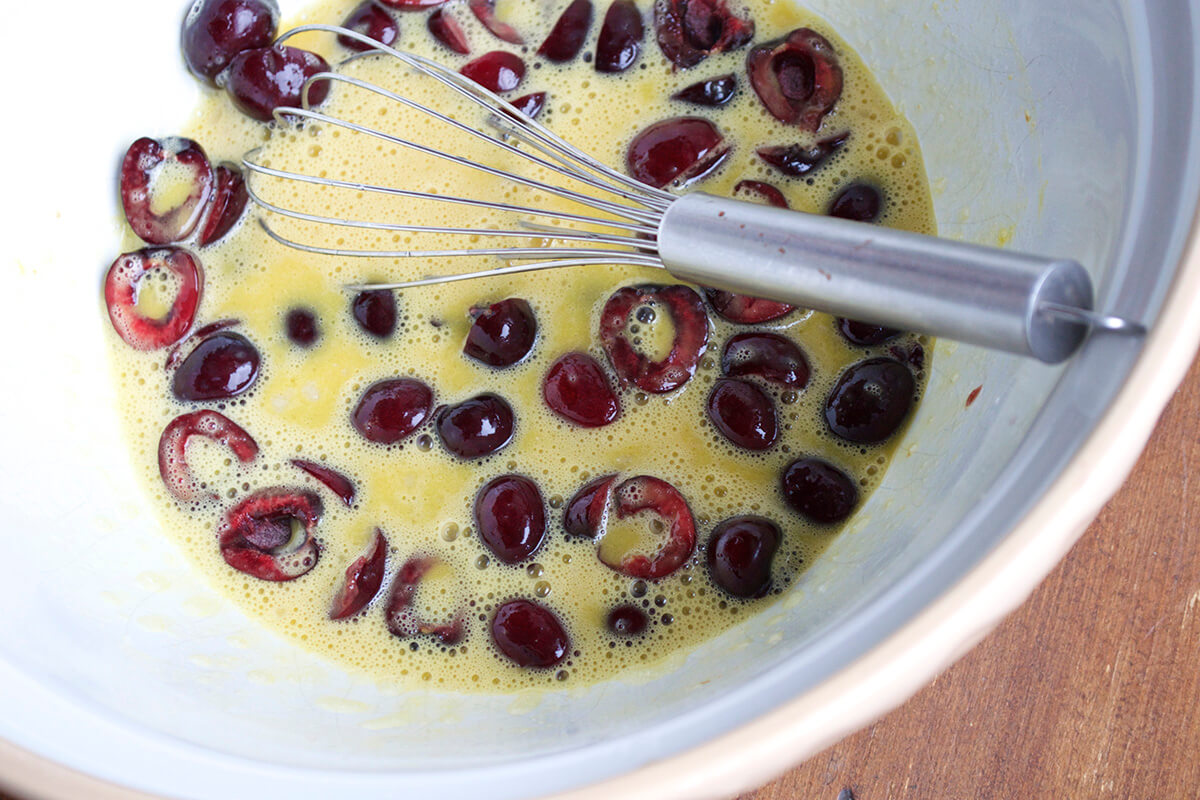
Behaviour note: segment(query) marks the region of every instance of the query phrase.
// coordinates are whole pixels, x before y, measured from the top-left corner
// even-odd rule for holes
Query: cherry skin
[[[239,334],[225,331],[206,338],[185,358],[176,371],[172,383],[173,394],[179,399],[185,401],[207,401],[228,399],[244,393],[252,387],[258,377],[260,358],[257,348],[245,337]]]
[[[621,637],[633,637],[642,634],[648,626],[648,618],[644,611],[632,605],[624,605],[613,609],[606,617],[606,627],[614,634]]]
[[[392,335],[397,325],[398,313],[394,294],[389,290],[363,290],[356,295],[351,306],[352,313],[361,330],[377,339],[386,339]]]
[[[684,385],[694,374],[707,345],[709,334],[708,320],[701,300],[693,290],[683,285],[663,286],[648,284],[636,287],[625,287],[614,293],[606,303],[601,315],[600,338],[610,363],[621,380],[651,393],[668,393]],[[675,336],[669,353],[663,360],[653,361],[636,349],[626,332],[632,315],[641,308],[656,308],[669,314],[674,325]]]
[[[596,539],[604,530],[606,522],[608,505],[611,495],[611,490],[617,476],[613,473],[592,480],[579,489],[565,507],[563,518],[563,527],[567,536],[590,539]]]
[[[620,73],[630,68],[637,60],[640,54],[644,32],[642,16],[636,4],[631,0],[614,0],[609,7],[600,31],[595,54],[594,66],[597,71],[605,73]]]
[[[410,378],[401,378],[380,381],[367,388],[352,415],[352,424],[367,441],[383,444],[393,444],[402,440],[417,430],[431,415],[433,403],[433,392],[427,385],[418,380]]]
[[[810,146],[794,144],[759,147],[756,152],[760,158],[783,174],[794,177],[806,176],[820,168],[846,144],[850,136],[848,131],[822,140]]]
[[[722,378],[715,383],[708,400],[707,411],[709,418],[726,439],[738,447],[753,451],[762,451],[770,448],[778,438],[778,422],[774,406],[770,398],[754,384],[741,380]]]
[[[137,235],[149,244],[167,244],[179,241],[190,235],[199,223],[214,193],[214,174],[204,150],[193,140],[180,137],[169,137],[159,140],[143,137],[130,146],[122,161],[120,177],[120,193],[124,212],[129,225]],[[178,175],[181,171],[186,173],[189,184],[186,196],[170,208],[156,211],[156,193],[163,191],[158,179],[165,173]],[[176,188],[170,185],[169,192]]]
[[[125,343],[137,350],[152,350],[170,346],[183,339],[193,323],[203,290],[203,272],[198,260],[188,252],[174,247],[145,249],[120,256],[111,266],[106,276],[104,294],[110,321],[117,333]],[[157,319],[144,316],[137,310],[137,298],[142,281],[156,269],[163,269],[172,273],[180,284],[171,307],[163,317]]]
[[[536,339],[537,321],[532,309],[527,301],[517,298],[510,298],[494,304],[482,310],[473,311],[474,321],[468,332],[463,351],[467,356],[493,367],[507,367],[522,361],[532,349]]]
[[[198,235],[199,246],[207,246],[220,240],[236,225],[243,215],[249,199],[249,195],[242,172],[236,165],[223,164],[214,169],[215,189],[208,215]]]
[[[810,375],[810,368],[804,353],[794,341],[774,333],[752,333],[737,334],[728,341],[722,354],[721,368],[724,375],[734,378],[753,376],[790,389],[801,390],[807,385]]]
[[[779,529],[771,520],[756,516],[738,516],[722,522],[714,529],[707,548],[707,563],[710,575],[716,585],[734,597],[747,599],[763,597],[770,589],[772,561],[783,539]]]
[[[518,55],[505,51],[493,51],[483,55],[463,66],[460,71],[463,75],[496,94],[512,91],[517,88],[523,79],[526,69],[524,62]]]
[[[764,204],[785,209],[789,208],[788,202],[780,190],[769,183],[755,180],[744,180],[736,184],[734,193],[747,195]]]
[[[404,11],[421,11],[441,5],[447,0],[378,0],[384,5]]]
[[[659,580],[675,572],[691,557],[696,545],[695,521],[685,499],[672,485],[658,478],[644,475],[625,480],[612,491],[616,500],[614,512],[619,520],[644,512],[650,512],[660,517],[668,526],[665,540],[654,555],[627,554],[617,563],[605,561],[602,551],[598,552],[601,561],[614,570],[630,577],[648,580]]]
[[[399,38],[399,23],[383,5],[375,0],[365,0],[354,9],[342,23],[343,27],[368,37],[385,46],[393,46]],[[355,51],[364,52],[374,49],[371,45],[344,35],[339,35],[338,40],[341,45]]]
[[[717,168],[728,154],[729,147],[720,131],[711,121],[698,117],[678,117],[657,122],[638,133],[628,147],[626,155],[627,172],[635,179],[654,188],[663,188],[669,184],[682,188],[701,179]]]
[[[845,318],[837,318],[837,326],[840,334],[848,341],[853,344],[866,347],[881,344],[899,335],[900,331],[883,326],[853,320]]]
[[[829,216],[861,222],[870,223],[877,221],[882,211],[883,199],[878,189],[867,184],[861,183],[853,183],[838,193],[832,202],[828,212]]]
[[[236,107],[250,118],[269,123],[274,119],[273,112],[279,108],[300,108],[303,104],[303,89],[308,79],[319,73],[329,71],[329,64],[317,54],[292,47],[277,45],[244,51],[236,56],[231,63],[226,87]],[[329,81],[317,81],[312,84],[307,94],[310,105],[317,106],[323,102],[329,91]]]
[[[413,605],[419,585],[428,571],[441,562],[440,559],[415,555],[402,565],[395,578],[385,612],[385,619],[390,633],[400,638],[409,638],[421,635],[433,636],[446,646],[459,643],[465,635],[464,614],[460,611],[449,623],[430,623],[419,618]]]
[[[602,427],[615,421],[620,416],[621,404],[600,364],[589,355],[576,352],[563,355],[550,367],[543,381],[543,397],[546,404],[555,414],[577,425],[587,428]]]
[[[331,468],[319,463],[301,459],[291,459],[290,463],[323,484],[342,500],[347,507],[352,507],[356,493],[356,488],[352,480],[345,475]]]
[[[313,346],[320,337],[320,330],[315,313],[311,309],[303,308],[293,308],[287,312],[284,325],[286,334],[289,340],[301,347],[307,348]]]
[[[672,95],[673,99],[707,107],[719,107],[729,102],[736,92],[737,80],[733,74],[726,74],[690,85]]]
[[[830,430],[840,438],[859,444],[875,444],[886,440],[902,425],[912,405],[915,392],[915,382],[911,372],[905,364],[890,358],[872,358],[852,365],[841,375],[828,396],[825,406],[825,419]]]
[[[531,119],[536,119],[541,113],[544,108],[547,98],[547,92],[538,92],[525,95],[512,101],[511,104],[520,112]]]
[[[431,34],[440,42],[454,52],[464,55],[470,54],[470,45],[466,34],[461,25],[454,16],[448,13],[446,9],[439,8],[430,15],[427,20],[427,26]]]
[[[826,116],[842,96],[843,76],[836,51],[824,37],[809,28],[798,28],[782,38],[753,48],[747,58],[747,68],[753,88],[767,110],[779,121],[815,133]]]
[[[738,324],[760,324],[778,319],[792,312],[796,307],[776,301],[735,294],[721,290],[706,289],[706,295],[716,314],[729,321]]]
[[[858,502],[858,490],[853,480],[841,470],[825,461],[815,458],[801,458],[789,464],[781,474],[781,487],[786,504],[806,519],[821,524],[833,524],[843,521],[851,514]]]
[[[591,22],[593,10],[591,0],[572,0],[560,16],[555,25],[537,51],[539,55],[554,63],[565,63],[575,58],[581,50]]]
[[[499,20],[495,14],[495,0],[468,0],[468,5],[472,12],[488,31],[498,38],[511,44],[520,45],[524,44],[524,40],[518,32],[510,25]]]
[[[193,74],[214,86],[218,85],[218,77],[238,54],[244,51],[269,46],[275,37],[279,19],[279,10],[275,0],[196,0],[186,14],[181,31],[181,47],[186,64]]]
[[[186,457],[187,446],[192,437],[200,436],[219,443],[230,449],[236,458],[243,464],[252,462],[257,456],[259,449],[253,438],[242,428],[220,413],[210,410],[202,410],[178,416],[168,424],[161,435],[158,450],[158,459],[160,475],[167,489],[176,499],[187,502],[204,499],[213,500],[218,499],[216,494],[204,490],[189,468]]]
[[[219,547],[223,558],[234,569],[261,580],[280,582],[294,580],[314,568],[319,558],[320,547],[315,538],[315,530],[323,511],[320,499],[314,493],[284,488],[270,488],[251,494],[228,511],[218,530]],[[297,542],[293,531],[294,523],[301,525],[303,537]]]
[[[755,27],[753,20],[738,18],[728,8],[724,0],[655,0],[654,15],[657,40],[664,54],[676,68],[683,69],[694,66],[711,55],[736,49],[753,39]]]
[[[511,441],[516,423],[512,408],[503,398],[491,393],[477,396],[446,409],[438,416],[436,427],[439,438],[446,449],[462,458],[473,459],[489,455],[501,449]]]
[[[334,596],[329,614],[330,620],[343,620],[357,615],[373,600],[381,588],[386,566],[388,547],[387,540],[380,528],[376,528],[372,539],[364,553],[352,561],[347,567],[342,584]]]
[[[498,560],[506,564],[513,565],[528,559],[541,548],[546,535],[545,506],[541,493],[536,484],[526,477],[515,475],[504,475],[490,481],[478,492],[474,506],[474,520],[481,539]]]
[[[496,611],[491,623],[491,636],[493,642],[502,655],[519,666],[529,668],[549,668],[557,665],[564,660],[570,649],[570,640],[561,622],[552,610],[531,600],[517,599],[501,605]]]

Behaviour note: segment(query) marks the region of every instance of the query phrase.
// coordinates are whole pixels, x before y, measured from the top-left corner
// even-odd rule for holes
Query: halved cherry
[[[536,119],[540,114],[544,108],[547,97],[547,92],[537,92],[525,95],[512,101],[511,104],[520,112],[531,119]]]
[[[664,54],[678,69],[692,67],[711,55],[736,49],[753,39],[755,28],[753,20],[736,17],[728,8],[724,0],[655,0],[654,9],[657,40]]]
[[[176,368],[186,355],[190,354],[193,342],[201,341],[218,332],[239,325],[241,320],[233,318],[229,318],[210,323],[195,330],[171,348],[164,365],[165,370],[170,371]]]
[[[373,443],[392,444],[401,441],[419,428],[431,415],[433,404],[433,392],[427,385],[418,380],[410,378],[381,380],[367,388],[352,415],[352,423],[362,436]]]
[[[623,637],[632,637],[642,634],[648,625],[648,618],[645,612],[633,605],[623,605],[612,610],[606,617],[606,626],[613,634]]]
[[[913,369],[919,371],[924,369],[925,359],[925,352],[923,346],[918,342],[913,341],[904,346],[898,345],[891,346],[889,349],[890,354],[901,362],[909,364]]]
[[[243,51],[234,58],[231,64],[226,86],[235,106],[249,117],[265,122],[273,121],[273,111],[278,108],[300,108],[302,104],[304,84],[313,76],[329,70],[329,65],[322,57],[309,51],[281,45]],[[329,91],[329,81],[313,82],[308,92],[309,105],[316,106],[323,102]]]
[[[654,123],[637,134],[628,147],[626,155],[627,170],[633,178],[657,189],[672,184],[677,188],[682,188],[706,176],[720,165],[729,152],[729,147],[719,129],[709,120],[697,117],[678,117]]]
[[[734,193],[749,195],[758,201],[775,207],[787,209],[789,206],[785,197],[779,189],[766,182],[754,180],[742,180],[735,186]]]
[[[354,298],[351,305],[352,314],[361,329],[375,338],[384,339],[390,337],[396,328],[398,316],[395,297],[392,291],[381,289],[360,291]]]
[[[444,409],[438,416],[436,428],[439,439],[449,451],[463,458],[472,459],[489,455],[501,449],[511,441],[515,425],[514,413],[509,403],[496,394],[485,393]]]
[[[574,59],[581,49],[590,26],[593,11],[591,0],[573,0],[563,12],[537,52],[551,62],[562,63]]]
[[[592,480],[579,489],[566,506],[563,519],[564,532],[569,536],[596,539],[604,530],[607,512],[612,486],[617,476],[613,473]]]
[[[789,507],[811,521],[823,524],[837,523],[848,517],[858,502],[858,490],[854,482],[846,473],[829,463],[817,458],[801,458],[788,465],[781,476],[781,486],[785,501]]]
[[[762,451],[770,448],[778,438],[778,421],[773,402],[762,390],[753,384],[742,380],[723,378],[716,382],[709,396],[707,410],[709,418],[724,437],[737,446],[752,451]]]
[[[375,0],[364,0],[343,21],[342,26],[372,39],[386,46],[393,46],[399,38],[399,23],[383,5]],[[340,44],[350,49],[361,52],[372,50],[371,46],[357,39],[339,34],[338,39]]]
[[[543,382],[543,397],[546,404],[554,413],[571,422],[586,428],[602,427],[615,421],[620,414],[621,408],[620,402],[601,366],[592,356],[574,351],[561,357],[549,368]]]
[[[261,490],[247,497],[228,511],[218,530],[219,547],[223,558],[234,569],[256,578],[269,581],[290,581],[302,576],[315,566],[321,550],[314,533],[324,509],[319,497],[311,492],[277,487]]]
[[[288,311],[285,317],[285,331],[289,340],[302,347],[307,348],[315,344],[320,335],[320,331],[315,312],[307,308],[293,308]]]
[[[491,623],[491,637],[498,650],[506,657],[519,666],[529,668],[548,668],[559,664],[566,656],[570,648],[570,640],[561,622],[552,610],[531,600],[517,599],[501,605],[496,611]]]
[[[718,315],[727,320],[739,324],[759,324],[781,318],[794,310],[795,306],[771,300],[735,294],[721,290],[707,289],[705,291],[711,305]]]
[[[810,368],[803,352],[793,340],[773,333],[753,332],[735,335],[728,341],[722,353],[721,366],[723,374],[733,378],[752,376],[795,390],[803,389],[809,381]]]
[[[856,443],[873,444],[886,440],[901,426],[912,405],[915,392],[915,381],[909,368],[899,361],[889,358],[872,358],[855,364],[846,369],[832,389],[825,403],[825,419],[831,431],[840,438]]]
[[[747,56],[747,68],[752,85],[763,104],[776,119],[815,133],[825,116],[831,111],[840,98],[843,86],[843,76],[837,54],[830,42],[810,28],[798,28],[783,38],[754,47]]]
[[[805,176],[822,166],[846,144],[850,136],[849,132],[844,132],[819,141],[809,146],[794,144],[760,147],[755,151],[761,159],[784,174],[795,177]]]
[[[430,15],[427,20],[427,26],[431,34],[440,42],[453,51],[465,55],[470,53],[470,46],[465,32],[456,18],[445,9],[439,8]]]
[[[463,66],[459,72],[494,93],[502,93],[516,89],[521,82],[525,73],[525,63],[518,55],[505,51],[492,51],[481,56]]]
[[[596,49],[594,66],[598,72],[617,73],[625,71],[635,63],[640,54],[644,31],[642,15],[636,4],[631,0],[614,0],[607,11],[600,31]]]
[[[356,489],[352,480],[344,474],[319,463],[301,459],[291,459],[290,463],[323,484],[342,500],[347,507],[352,506],[356,493]]]
[[[864,183],[852,183],[837,194],[830,206],[828,215],[831,216],[861,222],[869,223],[877,221],[882,211],[883,199],[879,190],[872,186]]]
[[[189,468],[186,457],[187,445],[192,437],[200,436],[219,443],[229,448],[241,463],[248,463],[254,460],[258,453],[258,447],[254,439],[242,428],[220,413],[209,410],[202,410],[178,416],[168,424],[161,435],[158,450],[158,459],[160,474],[168,491],[177,499],[187,502],[203,499],[217,499],[217,494],[205,492]]]
[[[172,384],[172,392],[178,399],[193,402],[228,399],[244,393],[252,387],[258,377],[260,358],[257,348],[245,337],[236,333],[224,331],[204,339],[183,361],[175,373]]]
[[[352,561],[347,567],[342,584],[334,595],[329,616],[331,620],[341,620],[354,616],[364,609],[377,594],[381,587],[385,571],[388,546],[387,540],[382,531],[376,527],[372,539],[364,553]]]
[[[694,104],[709,107],[719,107],[730,101],[736,92],[737,80],[733,74],[726,74],[692,84],[673,94],[671,98]]]
[[[496,367],[507,367],[519,362],[529,354],[536,340],[537,320],[528,302],[519,298],[509,298],[482,309],[471,309],[471,315],[474,319],[463,347],[464,354],[485,364]]]
[[[653,557],[642,554],[625,554],[619,563],[604,562],[603,549],[597,552],[601,561],[614,570],[631,577],[649,580],[658,580],[671,574],[685,563],[695,549],[696,539],[694,519],[684,498],[672,485],[661,479],[649,476],[637,476],[620,483],[613,492],[616,498],[615,513],[620,520],[642,512],[652,512],[666,522],[668,526],[665,540]]]
[[[546,533],[544,500],[536,484],[528,478],[517,475],[503,475],[492,480],[479,491],[474,502],[474,518],[480,537],[491,552],[505,564],[516,564],[529,558],[541,547]]]
[[[203,289],[203,272],[197,259],[186,251],[173,247],[145,249],[120,256],[109,269],[105,283],[105,299],[110,320],[118,335],[130,346],[138,350],[152,350],[168,346],[182,339],[192,324]],[[172,306],[162,318],[156,319],[143,316],[136,307],[141,284],[148,274],[157,269],[167,270],[175,276],[178,286]]]
[[[462,640],[464,633],[464,615],[460,612],[448,623],[432,623],[421,620],[413,606],[419,585],[430,569],[442,562],[438,558],[414,556],[402,565],[394,580],[385,613],[386,624],[391,634],[400,638],[409,638],[421,635],[433,636],[445,645],[454,645]]]
[[[838,330],[845,339],[853,344],[861,346],[872,346],[880,344],[898,335],[900,331],[892,328],[844,318],[837,318]]]
[[[520,45],[524,44],[524,40],[518,32],[510,25],[499,20],[495,14],[495,0],[468,0],[469,7],[486,29],[498,38],[511,44]]]
[[[131,144],[124,157],[121,168],[120,191],[125,216],[134,232],[147,243],[160,245],[179,241],[190,235],[200,221],[213,194],[214,174],[208,159],[200,145],[190,139],[179,137],[167,137],[160,140],[144,137]],[[181,185],[188,190],[186,194],[167,207],[162,207],[163,199],[178,198]]]
[[[624,382],[631,383],[648,392],[667,393],[685,384],[693,375],[706,348],[709,335],[708,319],[701,298],[691,289],[682,285],[663,286],[655,285],[619,288],[608,300],[601,314],[600,338],[611,365]],[[660,361],[652,361],[636,349],[626,332],[631,316],[639,309],[652,311],[656,308],[668,312],[674,327],[674,339],[668,356]]]
[[[275,0],[196,0],[186,15],[182,25],[181,44],[184,59],[192,73],[216,86],[218,77],[226,68],[236,55],[246,50],[269,46],[274,39],[279,19],[279,9]]]
[[[200,246],[207,246],[219,240],[227,234],[242,217],[249,198],[243,174],[239,168],[232,164],[222,164],[215,169],[215,190],[206,220],[199,233],[198,242]]]
[[[421,11],[441,5],[447,0],[380,0],[384,5],[404,11]]]
[[[712,579],[721,589],[738,598],[756,598],[764,596],[770,588],[772,562],[782,540],[781,532],[774,523],[763,517],[744,515],[725,520],[714,529],[707,548],[707,564]]]

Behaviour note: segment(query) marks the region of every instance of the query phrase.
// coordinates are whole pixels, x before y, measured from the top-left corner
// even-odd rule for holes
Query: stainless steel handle
[[[880,227],[695,193],[682,196],[667,209],[658,232],[659,253],[668,271],[682,280],[882,324],[1035,357],[1046,363],[1059,363],[1074,353],[1087,336],[1089,324],[1115,328],[1141,327],[1092,314],[1093,290],[1088,274],[1076,261],[1046,258],[962,243]]]

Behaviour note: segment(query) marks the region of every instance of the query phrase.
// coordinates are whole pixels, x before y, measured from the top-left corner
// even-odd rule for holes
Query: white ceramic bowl
[[[930,391],[887,478],[857,519],[779,604],[682,659],[669,675],[547,696],[476,698],[383,691],[267,634],[208,589],[156,530],[120,443],[103,347],[99,279],[116,242],[115,162],[126,143],[141,134],[169,134],[187,116],[198,91],[179,63],[174,35],[183,9],[175,2],[62,0],[52,13],[21,3],[1,35],[9,59],[5,220],[0,341],[3,353],[0,606],[0,781],[31,795],[58,798],[156,796],[188,798],[352,796],[363,800],[414,794],[500,798],[565,793],[596,797],[725,797],[757,784],[899,703],[986,632],[1044,576],[1124,478],[1200,341],[1200,257],[1190,236],[1200,180],[1197,43],[1200,39],[1200,2],[1134,4],[1110,0],[875,0],[810,2],[860,51],[920,133],[944,235],[1076,257],[1093,271],[1103,308],[1155,324],[1146,342],[1097,338],[1064,370],[945,343],[938,347]],[[966,395],[979,384],[980,400],[965,410]]]

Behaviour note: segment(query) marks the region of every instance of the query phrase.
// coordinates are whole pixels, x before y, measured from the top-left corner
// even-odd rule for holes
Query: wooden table
[[[1025,605],[976,648],[900,709],[815,757],[744,800],[1068,800],[1091,798],[1194,800],[1200,796],[1200,550],[1200,505],[1191,494],[1200,488],[1200,365],[1198,361],[1169,407],[1129,481],[1072,551]]]

